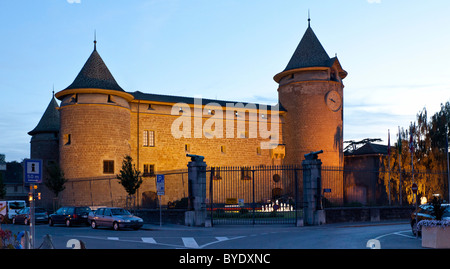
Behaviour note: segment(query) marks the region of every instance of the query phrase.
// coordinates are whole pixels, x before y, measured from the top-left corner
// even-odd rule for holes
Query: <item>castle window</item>
[[[73,94],[75,95],[72,95],[69,102],[72,103],[77,103],[78,101],[78,94]]]
[[[115,103],[113,97],[110,95],[108,95],[108,99],[107,102],[110,103]]]
[[[241,180],[251,180],[251,171],[250,167],[242,167],[241,170]]]
[[[143,135],[143,146],[146,147],[154,147],[155,145],[155,132],[150,130],[144,130]]]
[[[66,145],[70,145],[71,143],[71,134],[64,134],[63,137],[63,144]]]
[[[155,176],[155,165],[153,164],[144,164],[144,168],[143,175],[144,176],[148,177]]]
[[[222,179],[220,171],[220,167],[215,167],[214,170],[213,180],[220,180]]]
[[[261,147],[257,147],[256,150],[257,155],[261,155]]]
[[[190,152],[190,144],[185,144],[185,152],[188,153]]]
[[[106,174],[114,174],[114,161],[112,160],[104,160],[103,163],[103,173]]]
[[[249,138],[249,132],[248,131],[244,131],[240,133],[240,138]]]
[[[224,153],[222,154],[226,153],[226,148],[223,144],[221,147],[221,153]]]

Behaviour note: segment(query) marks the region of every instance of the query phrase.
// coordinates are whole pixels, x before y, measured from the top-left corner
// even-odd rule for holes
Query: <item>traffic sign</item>
[[[417,184],[415,183],[413,183],[411,188],[414,194],[417,194],[418,188]]]
[[[157,195],[165,195],[165,176],[162,174],[157,174],[156,177],[156,183]]]
[[[27,184],[35,184],[42,183],[42,179],[43,161],[38,159],[25,159],[24,162],[24,183]]]

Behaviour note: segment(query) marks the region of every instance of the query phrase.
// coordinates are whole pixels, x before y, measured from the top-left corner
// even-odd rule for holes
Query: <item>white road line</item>
[[[403,232],[408,232],[411,230],[404,230],[406,231],[401,231],[385,234],[377,237],[374,239],[378,240],[383,237],[391,235],[398,235],[407,237],[416,238],[414,237],[413,237],[405,235],[399,234]]]
[[[193,237],[182,237],[182,240],[185,247],[192,248],[199,248],[198,244],[197,243]]]
[[[119,240],[119,238],[117,237],[107,237],[108,240]]]
[[[219,241],[224,241],[229,240],[228,237],[214,237]]]
[[[394,234],[401,236],[408,237],[409,238],[416,239],[416,237],[415,236],[405,235],[400,233],[402,232],[397,232]],[[409,229],[407,232],[411,232]],[[406,231],[401,231],[404,232]]]
[[[147,243],[156,244],[156,242],[153,237],[143,237],[141,238],[143,242]]]

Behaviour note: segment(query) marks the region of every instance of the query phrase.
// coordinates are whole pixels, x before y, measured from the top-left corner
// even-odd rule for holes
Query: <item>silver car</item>
[[[94,212],[90,212],[88,219],[89,223],[91,224],[91,228],[95,229],[96,228],[101,226],[106,227],[111,227],[115,230],[118,230],[122,228],[131,228],[137,230],[143,226],[143,220],[140,218],[131,214],[130,212],[122,208],[112,207],[106,207],[104,208],[99,208]]]

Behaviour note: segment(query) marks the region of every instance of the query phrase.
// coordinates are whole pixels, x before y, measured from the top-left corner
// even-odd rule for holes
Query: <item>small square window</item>
[[[70,145],[71,143],[71,134],[64,134],[63,137],[63,144],[66,145]]]
[[[144,164],[144,169],[143,176],[152,177],[150,176],[155,176],[155,165],[153,164]]]
[[[241,180],[251,180],[251,171],[250,167],[242,167],[241,170]]]
[[[114,161],[112,160],[104,160],[103,163],[103,173],[106,174],[114,174]]]
[[[220,180],[222,179],[220,171],[220,167],[215,167],[214,169],[213,180]]]
[[[108,99],[107,102],[110,103],[115,103],[114,99],[112,95],[108,95]]]

